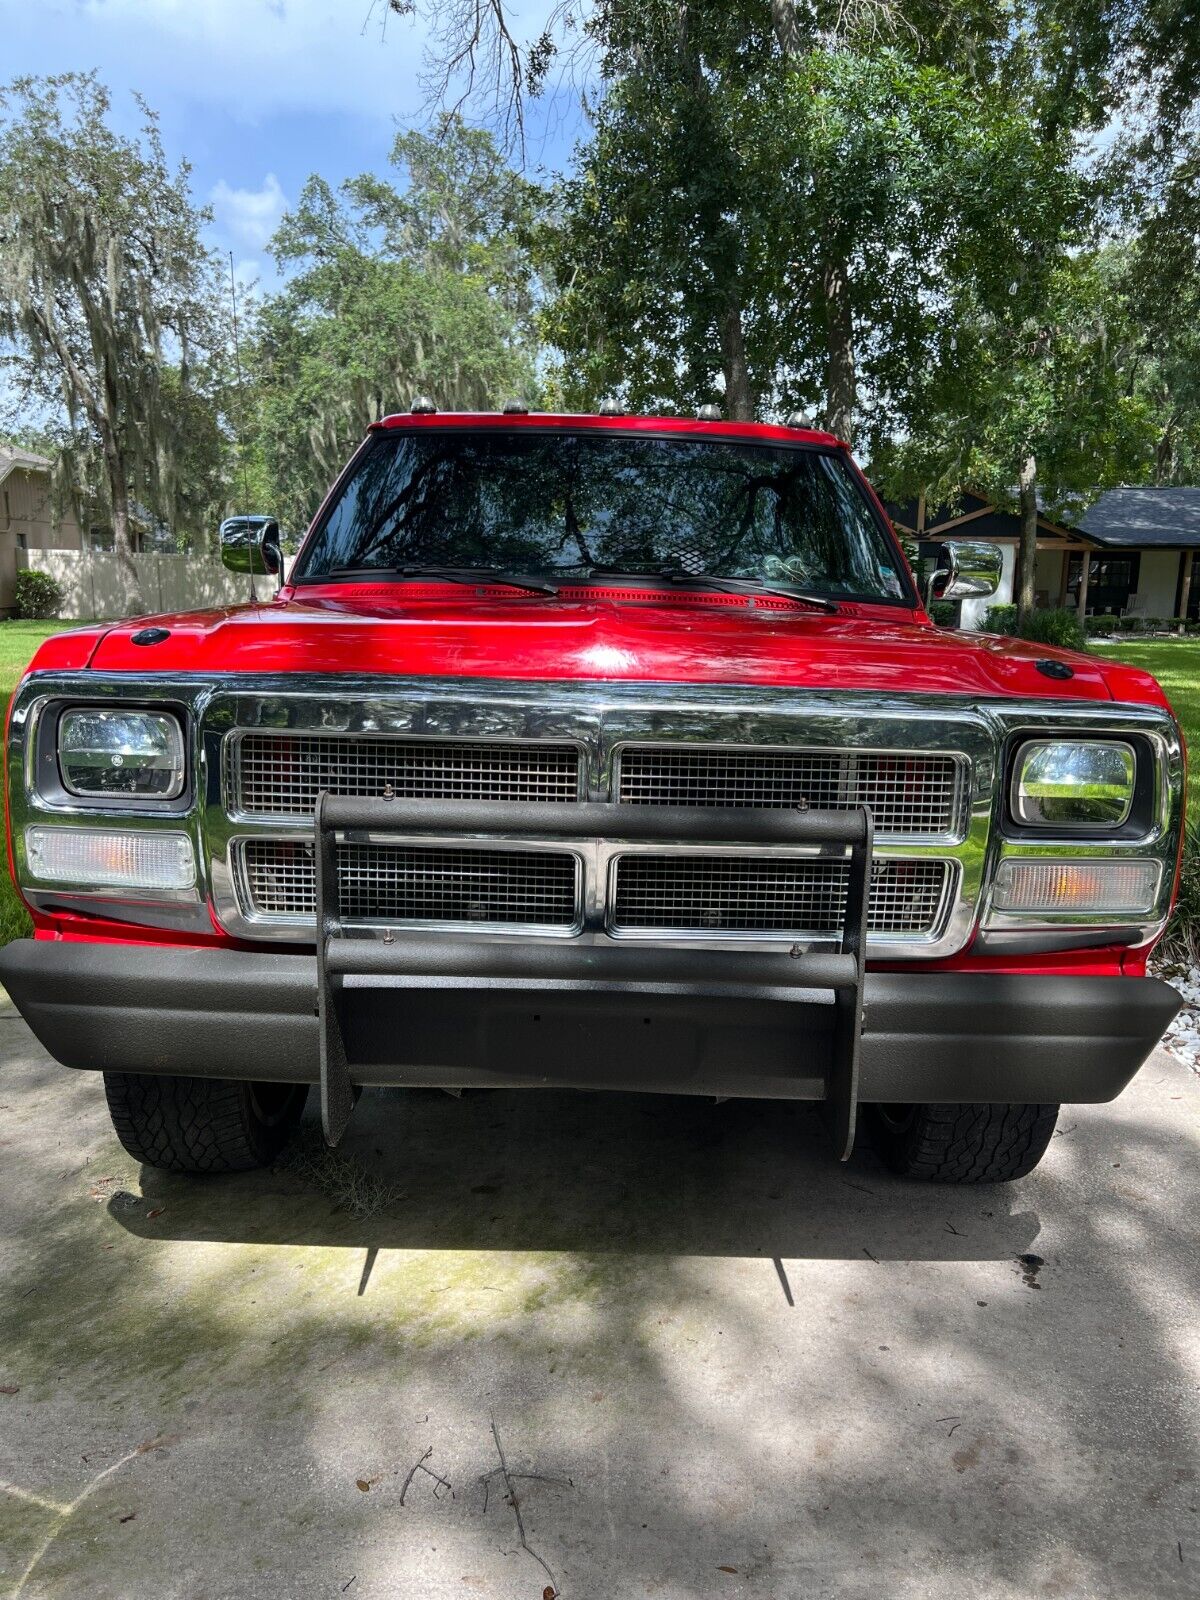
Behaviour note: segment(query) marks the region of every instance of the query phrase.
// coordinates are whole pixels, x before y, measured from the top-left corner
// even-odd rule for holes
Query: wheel
[[[903,1176],[927,1181],[960,1184],[1009,1181],[1023,1177],[1037,1166],[1053,1134],[1059,1109],[1056,1104],[957,1104],[873,1105],[865,1108],[874,1145],[886,1165]]]
[[[125,1150],[142,1163],[165,1170],[186,1173],[217,1173],[249,1170],[271,1164],[287,1144],[302,1114],[308,1090],[304,1085],[253,1083],[182,1076],[158,1076],[104,1073],[105,1090],[112,1123]]]

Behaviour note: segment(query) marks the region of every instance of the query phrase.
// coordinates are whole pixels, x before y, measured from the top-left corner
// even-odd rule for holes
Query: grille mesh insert
[[[579,752],[574,746],[516,742],[416,741],[368,737],[250,734],[245,735],[234,745],[234,794],[245,813],[277,816],[311,815],[322,789],[338,796],[379,798],[389,789],[395,798],[500,801],[575,801],[579,795]]]
[[[576,921],[576,860],[567,853],[345,843],[338,845],[342,916],[359,921],[426,921],[517,925],[570,928]],[[243,846],[248,908],[254,914],[311,919],[315,914],[315,869],[311,847],[299,841],[249,840]]]
[[[938,836],[954,832],[958,823],[961,766],[952,757],[928,753],[900,754],[861,752],[765,751],[679,748],[668,746],[630,746],[620,753],[618,799],[633,804],[790,809],[805,801],[810,809],[842,810],[869,805],[878,834]]]
[[[610,921],[614,930],[651,929],[666,932],[735,932],[840,934],[845,914],[848,863],[835,859],[783,859],[767,856],[677,855],[637,854],[619,859]],[[873,868],[868,910],[868,929],[873,936],[926,936],[935,932],[942,913],[948,868],[942,861],[875,861]]]

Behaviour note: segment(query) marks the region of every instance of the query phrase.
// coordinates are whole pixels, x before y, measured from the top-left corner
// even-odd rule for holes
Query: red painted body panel
[[[42,643],[33,660],[30,670],[49,671],[68,671],[86,668],[90,663],[96,647],[107,631],[108,624],[97,624],[53,635]]]
[[[285,588],[267,603],[155,618],[170,637],[148,648],[131,643],[146,618],[59,634],[42,645],[30,668],[34,673],[82,669],[119,673],[292,674],[309,679],[329,674],[539,681],[582,680],[964,695],[972,697],[1168,703],[1154,679],[1138,669],[1037,645],[935,629],[921,608],[844,603],[836,616],[822,615],[787,600],[643,589],[613,584],[566,586],[552,599],[481,584],[477,590],[432,582],[331,584]],[[744,423],[702,423],[692,419],[408,414],[383,419],[374,429],[561,427],[732,438],[764,443],[806,444],[849,454],[829,433]],[[1104,950],[1010,960],[964,954],[946,963],[919,963],[922,971],[1087,972],[1126,976],[1144,970],[1145,952]],[[37,937],[152,943],[198,942],[72,915],[37,918]],[[1049,657],[1069,662],[1075,673],[1068,681],[1046,677],[1036,663]],[[212,944],[238,946],[214,926]]]
[[[845,443],[832,434],[818,429],[801,429],[771,424],[727,421],[702,421],[694,418],[535,413],[513,414],[465,413],[392,414],[371,425],[369,432],[398,429],[415,430],[456,428],[477,429],[563,429],[569,431],[604,431],[733,439],[751,443],[776,444],[810,444],[847,450]]]
[[[168,641],[147,648],[130,642],[145,618],[118,624],[102,637],[90,661],[94,670],[115,672],[278,673],[533,680],[580,679],[888,691],[994,697],[1111,699],[1104,664],[1093,658],[1011,641],[935,629],[917,614],[887,606],[847,606],[834,618],[783,601],[748,606],[741,597],[690,595],[613,588],[566,589],[554,600],[494,589],[477,597],[449,584],[337,584],[311,588],[269,604],[154,619],[171,632]],[[1052,654],[1071,662],[1076,675],[1068,681],[1046,678],[1034,663]],[[47,666],[39,654],[32,670]]]

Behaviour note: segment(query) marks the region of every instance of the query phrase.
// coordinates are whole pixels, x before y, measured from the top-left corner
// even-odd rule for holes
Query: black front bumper
[[[61,1063],[87,1069],[320,1083],[325,1136],[336,1144],[363,1085],[599,1088],[824,1101],[839,1155],[851,1152],[858,1102],[1043,1102],[1108,1100],[1124,1088],[1178,1009],[1176,992],[1156,980],[950,974],[868,974],[864,963],[873,829],[869,812],[739,811],[581,803],[512,805],[319,797],[314,822],[317,950],[311,955],[20,941],[0,951],[0,977],[41,1042]],[[391,931],[371,938],[342,920],[338,839],[381,831],[419,837],[618,838],[631,844],[737,842],[832,852],[846,863],[845,909],[837,949],[824,952],[784,944],[770,953],[591,942],[576,938],[509,941]]]
[[[397,941],[387,960],[405,959],[408,975],[360,973],[341,979],[337,1009],[355,1084],[454,1087],[565,1087],[824,1100],[835,1043],[835,1009],[828,990],[769,990],[770,968],[756,969],[752,999],[721,953],[504,945],[443,939]],[[0,949],[0,979],[48,1053],[67,1066],[84,1069],[317,1083],[321,1078],[316,956],[25,940]],[[857,1099],[890,1102],[1101,1102],[1119,1094],[1160,1038],[1181,1003],[1172,987],[1152,979],[910,972],[865,974]]]

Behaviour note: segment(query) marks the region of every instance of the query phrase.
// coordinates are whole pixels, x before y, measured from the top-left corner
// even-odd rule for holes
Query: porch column
[[[1078,594],[1077,611],[1081,623],[1085,621],[1087,603],[1091,553],[1086,547],[1082,552],[1081,563],[1081,574]]]
[[[1180,586],[1180,594],[1178,616],[1179,620],[1186,620],[1188,614],[1194,555],[1194,551],[1190,549],[1184,552],[1184,556]]]

